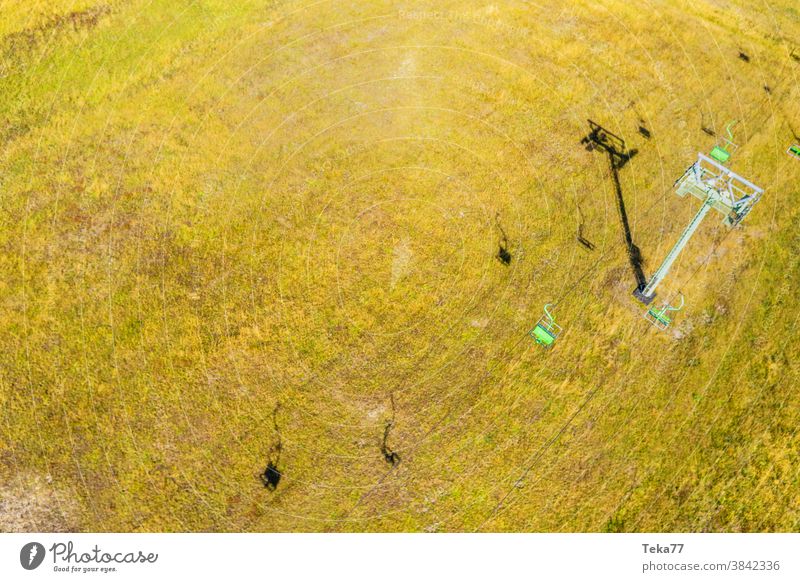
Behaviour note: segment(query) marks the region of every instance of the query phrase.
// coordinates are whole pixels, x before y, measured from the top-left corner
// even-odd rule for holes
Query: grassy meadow
[[[800,342],[796,299],[800,276],[800,162],[784,154],[800,132],[800,10],[792,0],[469,1],[93,0],[0,0],[0,531],[799,531],[800,527]],[[766,190],[742,226],[730,232],[710,213],[659,290],[659,300],[683,293],[687,303],[668,332],[658,332],[641,315],[607,155],[581,144],[592,120],[624,139],[631,157],[618,174],[630,231],[649,277],[701,204],[674,196],[672,183],[737,120],[732,168]],[[549,352],[525,336],[549,301],[564,332]]]

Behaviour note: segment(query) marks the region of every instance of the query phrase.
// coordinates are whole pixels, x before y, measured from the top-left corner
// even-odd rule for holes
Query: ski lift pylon
[[[680,305],[676,306],[672,306],[669,302],[664,303],[661,307],[657,308],[656,307],[648,309],[643,317],[658,329],[662,331],[666,330],[672,322],[672,318],[667,314],[672,311],[678,311],[684,306],[684,298],[682,294],[680,294]]]
[[[560,326],[556,324],[554,319],[548,310],[553,304],[546,304],[544,307],[544,314],[539,320],[532,330],[528,334],[540,345],[546,348],[550,348],[554,343],[560,334],[562,330]]]

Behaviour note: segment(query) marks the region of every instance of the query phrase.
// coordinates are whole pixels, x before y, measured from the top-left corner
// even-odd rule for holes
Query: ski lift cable
[[[478,526],[474,531],[478,531],[495,516],[515,490],[516,485],[526,477],[547,449],[559,438],[572,422],[576,416],[582,412],[595,395],[600,385],[592,389],[584,400],[554,436],[547,440],[533,457],[532,462],[526,466],[521,477],[517,479],[495,506],[492,511]],[[683,295],[680,291],[689,280],[696,275],[700,268],[704,265],[719,246],[730,234],[733,228],[724,234],[700,266],[698,266],[687,281],[681,285],[678,292],[681,297],[681,305],[677,307],[667,307],[671,310],[676,311],[683,307]],[[553,305],[557,305],[582,279],[602,261],[603,257],[616,247],[620,242],[616,243],[588,269],[565,291]],[[655,205],[654,204],[644,212],[645,217]],[[517,341],[514,345],[515,348],[521,341]]]
[[[492,511],[478,526],[475,531],[480,530],[487,522],[493,518],[513,492],[518,482],[525,477],[537,462],[539,458],[550,445],[569,425],[577,414],[581,412],[596,393],[597,387],[592,390],[584,401],[553,439],[548,440],[537,455],[534,455],[533,462],[526,467],[522,477],[514,483],[495,506]],[[605,257],[621,243],[621,240],[610,247],[588,268],[552,303],[553,307],[557,307],[570,292],[591,272],[600,264]],[[730,229],[714,246],[712,250],[703,262],[699,265],[685,282],[680,285],[676,293],[681,295],[681,306],[671,310],[677,310],[683,307],[683,297],[682,288],[694,277],[710,258],[716,250],[734,229]],[[658,202],[658,200],[643,213],[646,217]],[[783,76],[776,85],[781,85],[786,75]],[[730,131],[732,124],[728,124],[728,132],[731,138]],[[751,138],[747,138],[742,145],[746,145]],[[667,304],[671,304],[671,298],[676,295],[673,294]],[[549,312],[545,311],[549,315]]]

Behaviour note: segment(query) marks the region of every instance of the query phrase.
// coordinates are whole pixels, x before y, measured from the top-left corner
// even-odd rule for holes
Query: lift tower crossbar
[[[667,255],[644,289],[634,291],[634,295],[644,303],[649,304],[655,296],[655,290],[667,275],[672,265],[697,229],[705,216],[712,208],[724,215],[723,223],[731,229],[741,222],[763,194],[763,190],[716,161],[699,152],[697,161],[691,165],[675,183],[677,196],[683,197],[688,193],[703,201],[703,204]]]

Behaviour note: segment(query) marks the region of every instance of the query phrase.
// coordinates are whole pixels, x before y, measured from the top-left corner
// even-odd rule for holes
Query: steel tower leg
[[[698,211],[690,223],[684,230],[680,237],[668,254],[649,282],[643,290],[636,290],[633,294],[644,303],[649,304],[655,296],[655,289],[666,276],[674,262],[696,230],[706,215],[712,209],[712,200],[710,196]]]

